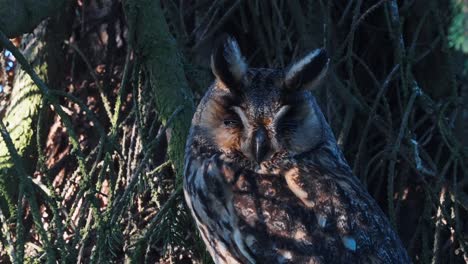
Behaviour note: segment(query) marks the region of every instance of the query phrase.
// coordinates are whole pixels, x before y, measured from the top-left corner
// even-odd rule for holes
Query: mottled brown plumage
[[[187,144],[184,186],[185,198],[210,253],[216,263],[410,263],[409,257],[382,211],[352,173],[336,143],[333,135],[310,91],[317,86],[325,74],[329,62],[324,50],[316,50],[286,69],[249,69],[241,55],[236,42],[230,39],[213,54],[212,65],[216,80],[200,103],[193,119],[191,131]]]

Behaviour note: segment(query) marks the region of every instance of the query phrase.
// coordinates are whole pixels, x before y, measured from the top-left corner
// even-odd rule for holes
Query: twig
[[[42,224],[42,223],[39,211],[39,207],[35,198],[31,179],[28,176],[25,170],[20,157],[2,120],[0,120],[0,133],[11,156],[14,164],[14,169],[16,172],[19,180],[18,213],[17,223],[22,227],[22,219],[23,201],[23,195],[28,200],[35,225],[48,254],[48,263],[55,263],[55,254],[46,232]],[[19,244],[18,261],[22,264],[24,255],[22,251],[24,246],[24,240],[20,239]],[[20,227],[20,232],[22,231]]]
[[[357,169],[359,165],[360,159],[364,146],[365,140],[366,142],[368,131],[369,133],[370,126],[373,120],[379,103],[385,92],[386,92],[390,82],[393,80],[395,74],[399,68],[399,64],[397,64],[388,75],[386,79],[380,87],[380,89],[373,102],[372,108],[371,109],[362,134],[360,142],[358,146],[358,149],[354,163],[353,170],[356,175],[357,173]]]
[[[395,141],[389,157],[390,163],[388,169],[387,194],[389,215],[391,223],[396,227],[396,219],[395,221],[396,216],[394,211],[393,194],[394,190],[395,168],[396,163],[397,159],[397,154],[400,150],[400,146],[407,129],[409,116],[413,109],[413,106],[416,99],[420,94],[420,89],[415,82],[413,92],[407,104],[406,109],[403,115],[398,135]]]
[[[443,220],[442,210],[441,207],[445,206],[446,194],[446,189],[447,188],[443,187],[440,192],[439,199],[440,206],[439,204],[436,215],[435,229],[434,234],[433,253],[432,264],[436,264],[440,263],[439,261],[439,257],[441,245],[441,232]]]
[[[165,134],[166,128],[169,127],[176,115],[182,111],[183,107],[179,106],[174,112],[168,120],[165,127],[161,129],[159,133],[151,143],[146,152],[144,157],[130,179],[122,195],[119,199],[114,200],[112,217],[110,221],[111,225],[115,224],[121,214],[123,209],[126,205],[128,200],[127,198],[130,194],[134,187],[146,163],[152,154],[152,150],[158,145],[161,139]]]
[[[6,239],[8,256],[10,257],[10,262],[15,263],[17,259],[17,254],[15,250],[14,243],[12,237],[12,232],[9,227],[1,208],[0,209],[0,215],[1,233],[6,235]]]
[[[0,43],[11,52],[20,64],[22,65],[23,69],[31,78],[38,87],[45,99],[50,103],[51,103],[67,129],[73,149],[76,153],[78,158],[79,167],[85,179],[87,174],[85,168],[85,164],[82,152],[80,146],[78,138],[74,131],[73,131],[71,122],[60,106],[57,99],[52,94],[47,86],[36,73],[26,59],[22,54],[13,44],[6,36],[1,30],[0,32]]]
[[[211,28],[209,32],[205,34],[204,35],[203,39],[199,40],[195,45],[192,50],[196,50],[207,41],[208,41],[213,34],[231,17],[240,5],[242,2],[242,0],[237,0],[225,13],[218,21],[218,22],[215,26]]]
[[[112,120],[112,114],[109,100],[108,99],[104,92],[103,88],[100,81],[99,80],[91,64],[87,58],[77,45],[68,41],[63,42],[75,50],[85,63],[89,71],[95,82],[99,92],[102,99],[103,104],[108,116],[108,120]]]

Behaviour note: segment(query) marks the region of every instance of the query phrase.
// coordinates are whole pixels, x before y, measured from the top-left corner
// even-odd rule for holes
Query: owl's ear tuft
[[[287,68],[285,72],[285,78],[284,80],[286,88],[292,90],[310,90],[314,89],[319,85],[326,75],[327,69],[328,69],[329,59],[327,53],[324,49],[316,49],[308,54],[300,60],[294,63]]]
[[[240,51],[239,45],[235,39],[231,37],[229,37],[224,40],[224,42],[215,49],[212,55],[211,60],[211,65],[212,71],[216,78],[222,82],[228,87],[237,87],[241,82],[248,69],[248,66]]]

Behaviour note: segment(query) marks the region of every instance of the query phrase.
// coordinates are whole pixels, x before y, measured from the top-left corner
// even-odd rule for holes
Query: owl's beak
[[[253,150],[256,162],[258,163],[262,162],[265,158],[268,152],[267,132],[266,132],[264,128],[260,128],[255,132],[254,139]]]

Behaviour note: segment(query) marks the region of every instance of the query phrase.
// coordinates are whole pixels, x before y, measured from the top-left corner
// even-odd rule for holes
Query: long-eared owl
[[[324,79],[329,62],[326,52],[322,49],[315,50],[285,69],[249,68],[235,40],[230,37],[213,52],[211,66],[216,79],[200,103],[194,116],[186,148],[184,179],[184,192],[186,201],[209,252],[216,263],[411,263],[401,242],[382,211],[353,174],[338,147],[332,132],[311,92]]]

